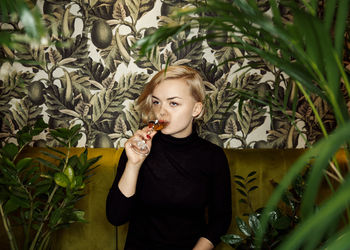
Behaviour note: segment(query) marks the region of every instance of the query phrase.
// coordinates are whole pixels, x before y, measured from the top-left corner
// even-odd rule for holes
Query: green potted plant
[[[289,188],[285,192],[280,203],[269,213],[268,226],[262,241],[262,249],[277,249],[290,230],[291,232],[299,222],[300,209],[300,205],[304,192],[307,174],[310,167],[308,167],[305,172],[297,176],[297,177]],[[255,248],[255,241],[258,233],[261,227],[261,223],[263,208],[255,208],[251,193],[260,188],[254,184],[257,178],[257,171],[252,171],[245,177],[238,175],[234,175],[234,182],[237,186],[236,189],[242,197],[239,201],[246,209],[248,211],[243,213],[243,219],[237,215],[235,218],[237,233],[228,234],[221,237],[222,241],[238,250],[243,250]],[[273,180],[264,180],[277,188],[278,183]]]
[[[54,232],[76,222],[85,222],[84,211],[77,209],[76,204],[85,194],[84,188],[87,180],[91,173],[92,167],[101,157],[87,159],[87,149],[79,155],[70,155],[70,148],[75,146],[82,135],[80,131],[80,125],[76,125],[70,128],[59,128],[50,131],[50,135],[61,144],[61,148],[48,148],[42,152],[43,157],[34,158],[21,156],[22,151],[32,142],[33,137],[38,135],[48,127],[42,120],[38,120],[33,127],[25,127],[16,133],[16,141],[6,141],[0,149],[0,211],[3,225],[6,231],[9,241],[12,250],[21,249],[48,249]],[[16,234],[19,230],[23,235]]]
[[[200,28],[208,31],[199,34],[196,38],[186,42],[191,43],[201,40],[206,40],[210,44],[215,44],[219,46],[227,46],[248,52],[242,56],[260,58],[268,64],[276,67],[282,70],[283,74],[289,76],[292,88],[288,86],[281,86],[290,90],[296,88],[302,93],[310,108],[323,134],[323,138],[316,143],[296,161],[276,188],[265,208],[261,218],[261,229],[257,233],[255,248],[261,248],[263,236],[266,232],[270,213],[277,205],[285,191],[310,161],[315,159],[308,177],[305,191],[301,204],[301,210],[300,221],[280,245],[280,249],[315,249],[322,244],[330,249],[349,249],[350,243],[346,237],[349,233],[349,219],[346,215],[341,227],[339,221],[349,209],[350,176],[348,172],[343,173],[340,187],[335,190],[332,195],[315,210],[317,194],[322,180],[328,177],[324,174],[330,163],[337,168],[337,162],[333,160],[336,152],[340,149],[345,150],[348,162],[350,134],[349,110],[346,104],[350,94],[349,72],[343,57],[349,53],[343,48],[348,48],[344,41],[349,35],[349,13],[350,5],[349,0],[329,1],[319,1],[315,0],[298,2],[292,1],[248,1],[242,0],[228,1],[220,0],[214,1],[194,1],[194,6],[180,10],[174,14],[172,24],[163,26],[152,34],[140,40],[136,44],[144,54],[152,57],[156,45],[181,32],[190,32],[192,28]],[[271,107],[271,111],[278,110],[284,112],[287,99],[278,100],[278,94],[269,97],[246,91],[240,94],[239,106],[242,107],[246,99]],[[331,132],[327,131],[326,126],[320,118],[320,111],[316,109],[313,100],[315,96],[326,102],[331,109],[336,120],[336,128]],[[290,20],[282,18],[281,11],[287,8],[290,13]],[[269,5],[271,11],[268,16],[261,11],[265,4]],[[286,114],[291,121],[295,121],[295,106],[292,111]],[[232,60],[243,59],[231,57],[221,63],[225,64]]]

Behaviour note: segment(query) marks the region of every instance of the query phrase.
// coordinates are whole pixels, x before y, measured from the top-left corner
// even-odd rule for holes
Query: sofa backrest
[[[89,223],[78,223],[74,224],[69,227],[58,232],[55,236],[53,249],[75,250],[88,249],[94,250],[98,249],[105,250],[123,249],[127,231],[127,224],[117,228],[111,225],[107,220],[105,214],[105,204],[107,193],[113,182],[120,155],[123,149],[101,148],[88,149],[88,157],[91,158],[101,155],[103,156],[98,163],[99,167],[94,170],[94,174],[85,188],[88,195],[78,202],[78,207],[86,212],[85,217]],[[284,174],[292,163],[305,151],[301,149],[280,150],[278,149],[225,149],[230,167],[232,182],[232,201],[233,219],[230,227],[229,232],[236,232],[235,216],[240,216],[247,211],[245,207],[237,201],[242,197],[236,190],[237,186],[234,182],[234,175],[238,175],[245,176],[252,171],[257,171],[256,175],[257,179],[255,183],[259,188],[252,192],[252,196],[255,208],[262,207],[265,203],[273,190],[269,180],[280,181]],[[41,155],[42,148],[31,148],[23,152],[22,156],[36,157]],[[0,240],[1,247],[8,245],[6,236],[2,233]],[[79,154],[83,152],[85,148],[73,148],[70,154]],[[221,243],[216,249],[233,249],[229,246]]]

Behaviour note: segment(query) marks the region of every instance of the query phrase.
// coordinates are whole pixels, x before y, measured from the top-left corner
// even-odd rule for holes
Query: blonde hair
[[[179,79],[183,80],[187,83],[190,88],[191,95],[194,97],[195,101],[203,103],[203,107],[201,113],[194,119],[198,119],[202,117],[204,113],[205,90],[202,78],[197,71],[187,66],[180,65],[182,66],[168,66],[167,68],[160,71],[150,80],[145,87],[136,102],[136,108],[141,114],[143,122],[147,120],[152,110],[152,95],[155,88],[164,81],[170,79]]]

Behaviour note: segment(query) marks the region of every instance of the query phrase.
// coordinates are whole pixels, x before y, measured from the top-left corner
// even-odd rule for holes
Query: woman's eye
[[[155,100],[153,100],[153,105],[158,105],[159,103],[159,101]]]
[[[178,106],[178,103],[174,102],[170,102],[170,106]]]

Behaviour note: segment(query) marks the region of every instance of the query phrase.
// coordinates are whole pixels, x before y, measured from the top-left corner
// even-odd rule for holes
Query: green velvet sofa
[[[124,244],[127,231],[127,225],[116,227],[112,226],[107,220],[105,214],[105,202],[108,191],[114,179],[120,155],[123,149],[103,148],[96,148],[92,149],[88,149],[88,157],[95,157],[99,155],[103,156],[98,163],[100,166],[95,169],[95,175],[91,177],[89,184],[86,187],[88,194],[78,203],[79,207],[85,211],[88,223],[73,224],[72,226],[57,233],[54,242],[54,249],[65,250],[78,250],[82,249],[87,250],[106,250],[123,249]],[[232,205],[233,217],[240,216],[246,211],[244,205],[238,202],[242,197],[236,190],[237,187],[233,181],[233,176],[237,174],[243,176],[245,176],[253,170],[257,171],[257,180],[255,184],[260,188],[252,192],[255,208],[262,207],[273,190],[270,180],[279,181],[290,166],[305,150],[299,149],[281,150],[273,149],[249,149],[245,150],[235,149],[224,149],[229,162],[232,179]],[[40,154],[40,148],[30,148],[23,153],[23,156],[29,156],[34,157]],[[6,236],[2,233],[0,240],[1,249],[7,249],[8,244]],[[74,154],[80,154],[85,148],[73,148],[71,152]],[[231,247],[221,242],[217,249],[232,249]],[[235,220],[233,219],[229,231],[232,232],[236,230]],[[0,229],[3,232],[2,223]]]

